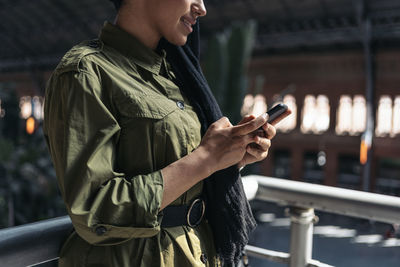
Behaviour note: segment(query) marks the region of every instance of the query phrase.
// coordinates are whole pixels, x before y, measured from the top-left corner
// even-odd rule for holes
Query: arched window
[[[323,95],[318,95],[316,102],[316,118],[315,120],[313,129],[314,133],[322,133],[328,130],[329,129],[330,117],[330,109],[329,100],[327,96]]]
[[[366,128],[366,118],[367,110],[365,97],[361,95],[355,95],[353,99],[348,95],[341,95],[339,102],[339,106],[337,111],[336,126],[336,133],[340,135],[350,134],[351,135],[358,135],[364,132]]]
[[[284,132],[288,132],[292,130],[296,127],[297,119],[297,109],[296,100],[294,96],[290,94],[286,95],[285,95],[283,99],[283,103],[287,105],[290,110],[292,111],[291,115],[286,118],[277,124],[276,129],[279,131]]]
[[[267,111],[267,108],[265,96],[258,94],[255,97],[251,94],[247,94],[244,98],[241,110],[241,114],[242,116],[251,115],[249,114],[256,116],[256,117],[261,115]]]
[[[241,116],[243,117],[247,115],[251,114],[254,103],[254,96],[252,94],[248,94],[244,97],[241,110]]]
[[[257,94],[254,98],[254,106],[253,104],[252,114],[257,117],[263,114],[267,111],[267,107],[266,100],[265,96],[261,95],[262,94]]]
[[[33,116],[38,120],[43,120],[44,113],[43,106],[43,98],[38,96],[34,96],[32,101],[33,103]]]
[[[44,98],[39,96],[33,96],[35,97],[28,96],[24,96],[20,98],[19,107],[20,105],[20,117],[24,119],[27,119],[32,116],[37,120],[43,120],[44,107],[43,102],[44,104]]]
[[[339,102],[339,106],[337,112],[337,116],[336,127],[335,129],[337,134],[342,135],[350,133],[352,129],[352,120],[353,116],[352,111],[352,100],[350,96],[348,95],[342,95],[340,98]]]
[[[316,98],[312,95],[307,95],[304,101],[304,105],[302,113],[302,118],[301,131],[304,133],[310,133],[321,134],[329,129],[330,117],[330,108],[329,101],[328,97],[324,95],[320,95]]]
[[[364,132],[366,128],[367,110],[365,97],[361,95],[355,95],[353,99],[352,120],[352,125],[351,134],[353,135],[357,135]]]
[[[316,115],[316,101],[315,96],[311,95],[306,95],[304,100],[304,104],[302,112],[302,114],[301,131],[304,133],[308,133],[312,132],[313,127]]]
[[[387,95],[384,95],[380,97],[380,98],[378,106],[375,132],[377,137],[383,137],[391,133],[392,125],[392,116],[393,112],[392,107],[392,101],[391,97]]]
[[[394,136],[400,134],[400,96],[396,96],[395,101],[394,99],[393,114],[392,130],[391,135]]]
[[[30,96],[23,96],[25,97],[21,97],[20,100],[19,107],[20,105],[20,117],[24,119],[28,119],[32,114],[32,101]]]

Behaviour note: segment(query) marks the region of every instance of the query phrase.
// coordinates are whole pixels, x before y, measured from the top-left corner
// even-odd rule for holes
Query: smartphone
[[[289,115],[290,115],[291,111],[289,110],[287,105],[281,103],[276,105],[269,110],[268,109],[267,113],[269,116],[268,123],[272,124],[276,124],[277,123],[284,118]]]
[[[287,105],[281,103],[276,105],[269,110],[268,109],[267,113],[269,116],[268,120],[267,122],[273,125],[275,125],[279,122],[286,117],[291,114],[291,110],[289,109]],[[261,127],[257,130],[264,132],[263,128]]]

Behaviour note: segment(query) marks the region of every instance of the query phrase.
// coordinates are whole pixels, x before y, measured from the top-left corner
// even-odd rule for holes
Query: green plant
[[[257,25],[255,21],[251,20],[246,22],[236,22],[229,28],[223,32],[218,34],[209,40],[203,68],[208,82],[220,106],[223,113],[230,118],[232,122],[236,123],[241,119],[240,110],[241,105],[246,92],[247,86],[246,70],[251,56],[251,52],[253,47],[256,33]]]

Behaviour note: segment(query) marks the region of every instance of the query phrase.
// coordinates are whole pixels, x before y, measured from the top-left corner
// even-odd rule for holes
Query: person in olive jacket
[[[65,242],[60,253],[59,267],[98,266],[108,267],[157,266],[215,266],[235,264],[244,246],[222,240],[229,235],[229,225],[236,225],[233,217],[231,223],[218,220],[207,211],[224,214],[235,207],[235,200],[231,204],[211,199],[221,195],[217,191],[228,192],[223,196],[245,203],[243,208],[236,208],[235,214],[248,214],[248,201],[244,200],[240,180],[236,178],[239,168],[266,158],[276,128],[266,122],[267,116],[248,116],[236,125],[232,125],[228,119],[222,116],[203,78],[195,57],[187,59],[184,55],[182,62],[194,68],[186,74],[172,52],[172,59],[168,60],[168,45],[176,49],[182,49],[193,30],[198,29],[196,21],[207,13],[203,0],[117,0],[118,13],[114,23],[106,22],[98,39],[83,42],[66,53],[48,81],[46,92],[44,130],[65,204],[75,230]],[[243,229],[245,243],[248,233],[255,225],[250,211],[248,229]],[[224,223],[227,233],[220,232],[213,224]],[[209,198],[205,197],[205,179],[210,181]],[[191,75],[202,78],[197,82],[184,82]],[[224,170],[233,170],[234,176],[225,175]],[[266,135],[255,133],[262,126]],[[232,193],[228,189],[236,185],[239,189]],[[161,48],[160,39],[166,43],[165,49]],[[246,219],[236,224],[246,225]],[[197,97],[190,92],[200,91]]]

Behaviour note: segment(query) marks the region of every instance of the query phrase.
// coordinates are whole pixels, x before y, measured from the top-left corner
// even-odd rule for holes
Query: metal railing
[[[8,228],[0,230],[0,266],[14,267],[31,266],[53,267],[57,266],[59,251],[63,242],[67,239],[68,235],[72,232],[73,227],[71,221],[68,216],[66,216],[34,223]]]
[[[314,209],[378,221],[390,223],[400,223],[400,198],[358,191],[325,186],[293,181],[261,176],[248,176],[243,178],[246,193],[248,197],[264,201],[279,203],[289,206],[289,214],[291,222],[291,236],[289,253],[268,250],[251,246],[246,247],[247,255],[263,258],[276,262],[285,263],[292,267],[326,267],[331,266],[311,259],[312,247],[313,223],[315,218]],[[73,228],[70,219],[66,216],[36,223],[0,230],[0,265],[9,267],[32,266],[50,267],[57,266],[59,249]]]
[[[381,222],[392,223],[400,223],[400,198],[378,194],[320,185],[274,178],[270,177],[252,175],[243,178],[246,193],[249,198],[278,203],[290,206],[289,213],[291,224],[290,250],[289,253],[284,253],[247,246],[246,249],[248,255],[263,258],[277,262],[286,263],[291,267],[324,267],[331,266],[311,259],[312,252],[313,226],[315,219],[314,209],[349,216],[368,219]]]

